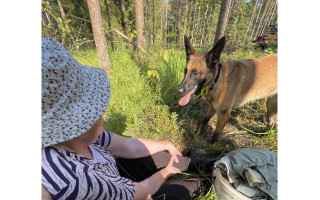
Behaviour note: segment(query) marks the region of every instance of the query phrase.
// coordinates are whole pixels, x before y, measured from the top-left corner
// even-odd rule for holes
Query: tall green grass
[[[175,143],[178,148],[182,149],[184,144],[183,139],[183,130],[177,120],[177,114],[169,111],[169,106],[163,103],[162,99],[155,91],[154,85],[146,73],[144,73],[144,67],[131,52],[123,47],[118,47],[113,51],[109,52],[113,70],[108,73],[111,86],[111,96],[110,103],[104,116],[106,122],[104,125],[105,129],[123,135],[135,137],[139,137],[164,140],[169,140]],[[95,49],[84,49],[77,52],[72,52],[73,56],[82,64],[95,67],[99,67],[98,57]]]
[[[160,97],[164,104],[168,105],[174,111],[178,111],[177,107],[181,108],[178,105],[179,95],[177,91],[177,88],[183,78],[183,73],[186,63],[185,55],[184,51],[180,51],[176,49],[166,50],[157,50],[153,52],[152,56],[147,59],[147,64],[145,69],[153,87],[159,97]]]

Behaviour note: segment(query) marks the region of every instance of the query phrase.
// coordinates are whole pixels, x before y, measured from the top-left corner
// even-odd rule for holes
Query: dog
[[[216,142],[221,135],[224,127],[227,121],[231,116],[231,110],[238,107],[254,101],[260,99],[268,97],[267,104],[267,112],[270,123],[275,123],[277,119],[277,54],[274,54],[260,58],[251,59],[235,60],[224,59],[220,57],[225,45],[225,36],[218,40],[218,41],[209,52],[203,52],[197,53],[194,49],[188,37],[184,36],[185,47],[187,62],[184,72],[184,78],[178,88],[178,92],[183,95],[179,102],[179,106],[184,106],[189,102],[193,95],[198,95],[203,93],[209,105],[209,109],[206,115],[201,119],[196,132],[197,137],[203,128],[213,116],[217,112],[217,124],[210,143]]]

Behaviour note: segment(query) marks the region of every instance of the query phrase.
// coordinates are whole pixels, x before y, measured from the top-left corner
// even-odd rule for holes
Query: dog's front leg
[[[217,123],[215,131],[214,131],[212,139],[210,143],[212,144],[216,142],[221,135],[222,132],[226,123],[231,116],[231,109],[225,109],[225,110],[217,112]]]
[[[212,105],[209,105],[209,109],[206,114],[200,121],[200,122],[197,128],[196,135],[197,136],[199,136],[200,132],[201,132],[205,131],[203,130],[205,126],[214,115],[216,112],[214,108],[213,109]]]

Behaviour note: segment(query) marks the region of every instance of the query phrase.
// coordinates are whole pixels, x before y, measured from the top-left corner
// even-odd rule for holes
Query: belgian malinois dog
[[[261,58],[237,60],[224,59],[220,57],[225,45],[225,37],[222,37],[209,52],[204,52],[196,53],[188,37],[184,36],[187,63],[184,72],[184,78],[178,88],[178,92],[184,96],[179,100],[179,105],[184,106],[189,102],[193,95],[203,94],[209,104],[209,109],[206,115],[201,119],[197,129],[196,136],[198,136],[202,129],[217,112],[217,124],[211,142],[212,143],[216,142],[222,132],[227,121],[231,116],[231,110],[235,108],[256,100],[268,97],[267,104],[269,123],[274,123],[277,119],[277,54],[266,56]]]

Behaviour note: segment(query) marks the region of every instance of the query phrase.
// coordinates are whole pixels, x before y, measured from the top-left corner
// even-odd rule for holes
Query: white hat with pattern
[[[106,109],[110,99],[111,91],[108,77],[105,71],[98,68],[86,66],[81,64],[71,56],[69,52],[58,42],[52,39],[42,39],[42,147],[50,146],[62,142],[72,139],[84,133],[90,129],[102,115]]]

